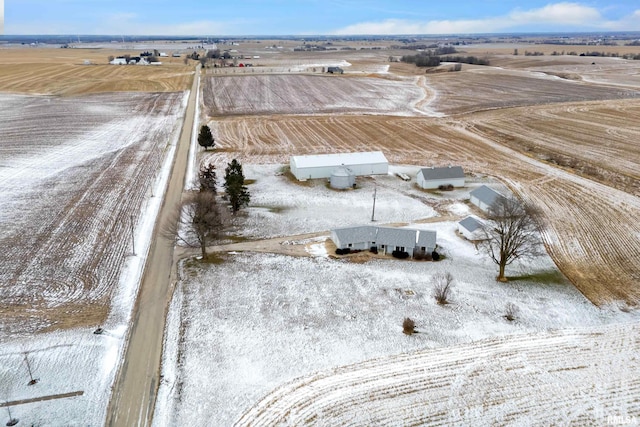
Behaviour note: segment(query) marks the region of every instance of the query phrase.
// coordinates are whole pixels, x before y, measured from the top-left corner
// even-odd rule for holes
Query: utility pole
[[[132,245],[133,253],[134,257],[136,255],[135,250],[135,241],[134,222],[134,217],[133,213],[130,217],[131,221],[131,229]]]
[[[27,352],[24,352],[24,360],[26,364],[28,371],[30,379],[30,382],[29,380],[28,385],[33,385],[37,383],[38,381],[38,379],[34,379],[30,363]]]
[[[377,191],[377,185],[374,184],[373,204],[373,205],[371,221],[375,221],[374,217],[375,215],[375,207]]]

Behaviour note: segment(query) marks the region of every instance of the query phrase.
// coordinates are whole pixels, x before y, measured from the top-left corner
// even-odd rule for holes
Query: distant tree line
[[[477,65],[490,65],[489,60],[471,56],[449,55],[457,52],[454,47],[449,46],[426,50],[415,55],[405,55],[401,57],[401,61],[407,63],[412,63],[419,67],[434,67],[438,66],[443,62],[448,62],[463,63]]]

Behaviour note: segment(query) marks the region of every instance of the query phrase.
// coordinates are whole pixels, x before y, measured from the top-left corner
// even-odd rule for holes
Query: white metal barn
[[[353,172],[355,176],[376,175],[384,175],[388,174],[388,161],[381,151],[374,152],[346,153],[314,155],[290,156],[290,168],[292,173],[298,180],[303,181],[308,179],[329,178],[337,167],[343,166],[347,167]]]
[[[488,212],[490,208],[497,199],[505,196],[498,192],[484,185],[483,185],[470,192],[470,202],[486,212]]]
[[[465,177],[464,172],[461,166],[449,166],[447,167],[438,167],[422,168],[417,174],[416,181],[419,186],[424,189],[437,189],[441,186],[446,186],[451,185],[454,187],[464,187],[465,183]]]

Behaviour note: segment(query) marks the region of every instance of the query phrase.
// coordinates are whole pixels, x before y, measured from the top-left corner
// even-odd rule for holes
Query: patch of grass
[[[562,273],[558,270],[553,269],[551,270],[546,270],[526,275],[518,276],[509,276],[507,281],[526,281],[544,284],[563,284],[567,283],[567,280]]]
[[[199,260],[202,264],[206,264],[219,265],[225,262],[226,258],[223,254],[219,253],[209,253],[206,258]]]
[[[255,179],[245,179],[244,182],[245,185],[251,185],[258,181]]]
[[[290,207],[279,205],[252,205],[252,207],[266,209],[270,212],[273,213],[282,213],[288,210],[289,208]]]
[[[237,235],[236,235],[227,235],[224,240],[230,241],[232,243],[241,243],[251,241],[256,239],[248,237],[247,236]],[[221,242],[222,245],[226,242]]]

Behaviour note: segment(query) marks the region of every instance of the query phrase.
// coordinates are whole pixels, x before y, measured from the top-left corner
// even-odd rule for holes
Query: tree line
[[[450,55],[445,53],[451,53],[452,48],[455,53],[455,49],[451,47],[423,51],[415,55],[405,55],[400,58],[402,62],[414,64],[419,67],[434,67],[438,66],[443,62],[463,63],[477,65],[490,65],[490,60],[472,56]]]
[[[207,246],[221,238],[231,225],[232,219],[240,209],[248,205],[250,201],[250,194],[246,186],[242,165],[237,159],[233,159],[225,168],[224,183],[224,196],[219,197],[217,190],[218,185],[216,169],[214,163],[206,163],[201,166],[198,172],[197,183],[197,189],[184,198],[171,222],[166,229],[168,235],[188,246],[200,248],[202,258],[207,259]],[[215,147],[215,140],[212,135],[211,130],[207,125],[202,125],[198,137],[198,143],[207,150]],[[226,204],[219,201],[222,197]]]

